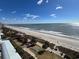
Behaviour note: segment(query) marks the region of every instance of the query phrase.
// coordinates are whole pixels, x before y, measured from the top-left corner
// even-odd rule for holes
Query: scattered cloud
[[[39,16],[38,15],[34,15],[27,13],[29,14],[25,14],[26,16],[25,15],[24,19],[29,19],[27,18],[34,19],[39,18]]]
[[[2,17],[2,20],[6,20],[6,18],[4,17]]]
[[[25,17],[23,19],[25,20],[29,18]]]
[[[42,4],[44,0],[40,0],[36,3],[39,5],[41,5]],[[46,0],[45,1],[45,3],[48,3],[50,1]]]
[[[0,9],[0,11],[3,11],[3,9]]]
[[[41,5],[41,4],[43,1],[44,0],[40,0],[36,3],[39,5]]]
[[[14,14],[17,12],[15,11],[10,12],[13,14]]]
[[[56,17],[56,14],[52,14],[49,16]]]
[[[39,17],[40,16],[34,15],[32,15],[32,19],[35,19]]]
[[[60,9],[64,9],[63,8],[62,6],[58,6],[57,5],[56,10]]]
[[[46,0],[46,3],[48,3],[48,0]]]

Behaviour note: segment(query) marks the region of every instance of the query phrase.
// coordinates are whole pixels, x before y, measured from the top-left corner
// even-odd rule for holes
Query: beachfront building
[[[17,51],[16,53],[16,50],[12,45],[9,40],[5,40],[1,42],[0,45],[1,49],[0,52],[1,50],[0,55],[0,59],[22,59],[20,55],[19,55]]]

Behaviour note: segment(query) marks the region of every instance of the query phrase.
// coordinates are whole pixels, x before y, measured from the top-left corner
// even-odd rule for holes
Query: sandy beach
[[[78,52],[79,52],[79,41],[77,39],[76,41],[74,37],[74,40],[71,38],[66,37],[62,36],[57,36],[59,35],[55,36],[57,35],[52,35],[41,32],[32,30],[22,27],[16,27],[10,26],[6,26],[7,28],[11,28],[11,29],[19,31],[25,33],[25,34],[33,36],[38,38],[43,39],[51,43],[53,43],[57,45],[58,46],[62,46],[68,48],[72,50],[74,50]]]

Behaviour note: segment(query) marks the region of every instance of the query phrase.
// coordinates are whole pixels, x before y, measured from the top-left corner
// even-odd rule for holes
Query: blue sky
[[[26,23],[24,24],[29,23],[74,23],[74,22],[76,23],[77,22],[78,24],[79,20],[79,0],[0,0],[0,22],[5,23],[12,23],[16,24],[19,23],[17,24],[22,23]]]

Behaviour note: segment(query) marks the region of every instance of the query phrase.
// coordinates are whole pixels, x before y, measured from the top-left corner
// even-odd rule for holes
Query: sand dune
[[[56,35],[58,36],[54,35],[46,34],[41,32],[32,30],[22,27],[21,28],[19,27],[7,26],[5,27],[10,28],[24,33],[29,35],[34,36],[38,38],[43,39],[51,43],[53,43],[57,45],[58,46],[62,46],[76,51],[79,52],[79,41],[74,38],[74,40],[71,38],[66,37],[62,36],[63,37]]]

